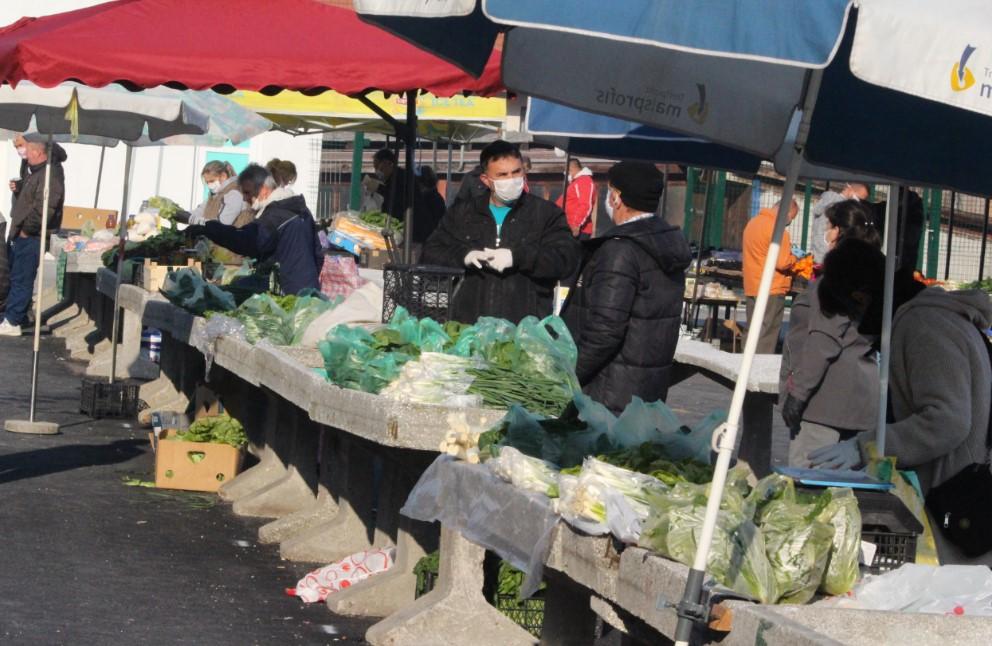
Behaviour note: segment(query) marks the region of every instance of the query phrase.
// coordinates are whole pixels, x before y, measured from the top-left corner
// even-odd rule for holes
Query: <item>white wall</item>
[[[127,213],[136,213],[142,201],[155,194],[156,183],[160,186],[158,194],[168,197],[189,210],[202,199],[203,186],[198,177],[209,150],[222,150],[217,148],[173,146],[162,148],[161,175],[159,171],[159,147],[134,149],[132,181]],[[272,132],[254,138],[247,149],[226,149],[232,152],[248,152],[252,161],[263,164],[273,157],[290,160],[297,166],[298,176],[296,191],[304,195],[311,210],[316,211],[320,162],[320,135],[297,137]],[[92,207],[95,195],[100,154],[98,147],[75,144],[65,144],[68,159],[65,165],[66,181],[66,205]],[[8,25],[23,16],[37,16],[67,11],[101,3],[102,0],[0,0],[0,25]],[[98,208],[121,210],[125,149],[120,146],[106,151]],[[0,179],[17,177],[20,160],[9,143],[0,141]],[[10,210],[5,181],[0,186],[0,212],[6,213]]]

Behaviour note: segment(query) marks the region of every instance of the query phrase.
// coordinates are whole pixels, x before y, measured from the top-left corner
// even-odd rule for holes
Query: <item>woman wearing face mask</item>
[[[192,225],[201,225],[209,221],[217,220],[226,225],[241,227],[255,220],[255,212],[245,203],[237,183],[237,174],[229,163],[215,160],[207,163],[202,170],[201,179],[211,195],[190,214],[187,222]]]
[[[780,378],[780,395],[783,416],[792,437],[789,462],[793,467],[809,467],[807,454],[812,450],[850,438],[861,431],[874,429],[877,419],[879,376],[871,341],[858,332],[858,322],[842,314],[828,315],[821,310],[816,281],[804,293],[793,301],[789,329],[784,342]],[[822,241],[828,251],[847,239],[861,240],[876,249],[881,249],[881,237],[874,225],[870,208],[856,199],[836,202],[827,209]]]
[[[452,318],[465,323],[474,323],[481,316],[500,317],[516,323],[526,316],[546,317],[552,313],[554,288],[557,282],[569,276],[578,264],[580,249],[570,232],[564,213],[550,202],[524,191],[524,173],[521,153],[517,147],[505,141],[495,141],[481,150],[479,179],[486,188],[486,192],[472,193],[448,209],[438,226],[425,243],[421,261],[426,264],[465,268],[466,274],[452,304]]]

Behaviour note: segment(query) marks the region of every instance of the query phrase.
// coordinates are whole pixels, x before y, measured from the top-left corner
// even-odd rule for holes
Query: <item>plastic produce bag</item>
[[[339,325],[330,332],[327,339],[318,344],[323,357],[329,380],[342,387],[356,389],[372,393],[378,393],[399,376],[402,365],[414,357],[400,352],[381,352],[373,347],[375,341],[370,333],[361,328]]]
[[[236,306],[234,297],[229,293],[212,284],[207,283],[196,270],[188,268],[184,268],[167,274],[160,291],[170,302],[197,315],[201,315],[207,311],[227,311],[234,310]]]
[[[762,534],[750,519],[743,517],[739,512],[722,509],[719,514],[705,570],[719,583],[741,594],[747,595],[763,603],[773,603],[778,596],[775,575],[766,553],[766,547]],[[652,511],[642,525],[639,545],[656,551],[688,566],[693,562],[705,514],[705,500],[702,504],[673,504],[667,508]]]
[[[342,297],[336,297],[332,299],[323,298],[319,293],[313,292],[312,295],[304,292],[296,298],[296,302],[288,314],[290,345],[299,345],[302,341],[306,331],[311,323],[327,311],[332,310],[341,303]]]
[[[319,276],[320,290],[324,295],[330,298],[340,297],[345,298],[349,296],[356,290],[362,286],[365,281],[360,277],[357,265],[353,256],[327,255],[324,260]]]
[[[558,482],[558,472],[554,465],[542,460],[528,456],[511,447],[505,447],[500,453],[498,457],[488,460],[485,465],[496,475],[502,479],[525,491],[542,494],[552,498],[557,498],[559,493]]]
[[[814,505],[806,505],[783,499],[771,501],[764,509],[759,526],[764,537],[768,558],[774,570],[779,592],[779,603],[806,604],[813,596],[823,579],[833,541],[834,527],[816,519],[817,510]]]
[[[390,546],[381,549],[375,548],[358,552],[327,566],[314,570],[299,580],[295,589],[287,589],[287,593],[298,598],[307,603],[323,602],[331,593],[348,588],[357,583],[375,575],[389,570],[395,563],[395,547]]]
[[[862,521],[857,499],[850,489],[831,488],[821,495],[829,497],[829,501],[817,516],[817,520],[833,527],[832,546],[827,567],[820,589],[828,594],[837,595],[846,593],[852,589],[859,577],[859,561]]]
[[[372,282],[368,282],[360,288],[351,293],[345,300],[335,307],[325,311],[314,319],[305,330],[299,344],[306,347],[317,347],[318,343],[327,336],[328,331],[341,324],[378,323],[381,317],[383,298],[383,292],[380,286]]]

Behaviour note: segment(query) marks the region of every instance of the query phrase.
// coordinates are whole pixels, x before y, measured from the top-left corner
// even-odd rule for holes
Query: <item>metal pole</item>
[[[984,278],[984,273],[986,254],[988,233],[989,221],[990,198],[986,198],[984,202],[982,237],[980,255],[979,274],[978,279],[980,283]]]
[[[362,194],[361,183],[361,178],[363,165],[364,141],[364,133],[360,132],[356,132],[353,139],[353,150],[351,174],[350,195],[349,208],[356,211],[361,208],[361,198]]]
[[[44,270],[48,215],[53,146],[51,134],[48,134],[47,155],[43,196],[43,204],[39,245],[39,254],[35,301],[35,313],[33,345],[32,380],[29,415],[29,422],[34,424],[35,418],[40,348],[40,339],[42,292],[44,281]]]
[[[157,171],[156,175],[155,192],[156,196],[160,195],[160,188],[162,173],[164,153],[164,146],[159,146],[158,150]]]
[[[96,182],[95,193],[93,207],[94,209],[98,208],[98,204],[103,171],[106,148],[105,146],[101,146],[99,163],[98,168],[98,174]]]
[[[415,191],[416,191],[414,170],[415,162],[415,147],[417,128],[417,116],[416,112],[417,98],[417,90],[407,92],[406,139],[406,177],[407,181],[406,192],[407,202],[404,221],[405,225],[404,234],[404,263],[409,265],[412,261],[412,237],[413,223],[415,215],[414,211]]]
[[[898,236],[896,232],[898,225],[899,185],[892,185],[886,207],[886,259],[880,361],[880,382],[879,405],[876,429],[876,445],[879,456],[885,456],[885,437],[887,418],[887,402],[889,374],[892,318],[894,295],[894,278],[897,262],[897,248]]]
[[[447,168],[446,175],[445,194],[444,196],[446,205],[448,203],[451,188],[452,176],[453,150],[453,143],[449,138],[448,145]]]
[[[127,144],[126,150],[123,194],[121,212],[119,218],[119,232],[118,255],[116,273],[116,281],[114,297],[112,333],[111,341],[112,347],[112,358],[108,383],[113,384],[115,380],[117,349],[117,338],[119,330],[120,315],[119,304],[119,293],[122,277],[127,228],[127,215],[130,183],[130,175],[132,159],[132,146]]]
[[[667,215],[668,189],[669,172],[667,162],[663,172],[663,187],[660,217],[665,220]]]
[[[688,646],[694,623],[704,621],[706,614],[701,599],[707,561],[716,527],[728,470],[733,455],[754,357],[760,334],[747,334],[745,346],[726,424],[714,434],[713,445],[718,454],[703,524],[699,536],[693,563],[688,575],[683,597],[677,608],[678,621],[674,637],[677,646]],[[760,330],[764,319],[776,266],[800,169],[813,111],[823,74],[822,70],[812,70],[806,74],[806,82],[800,103],[801,118],[786,176],[780,206],[759,285],[751,325],[753,330]]]
[[[956,206],[956,192],[952,191],[949,217],[947,244],[947,249],[945,257],[945,281],[949,279],[950,266],[952,253],[952,248],[954,225]]]
[[[698,304],[701,285],[701,263],[703,248],[706,238],[706,231],[709,219],[709,214],[711,206],[711,187],[713,183],[713,171],[708,171],[708,179],[706,182],[704,190],[704,210],[701,228],[697,245],[697,256],[694,287],[693,288],[693,295],[689,307],[689,315],[686,326],[689,331],[694,329],[696,320],[694,316],[694,312]]]

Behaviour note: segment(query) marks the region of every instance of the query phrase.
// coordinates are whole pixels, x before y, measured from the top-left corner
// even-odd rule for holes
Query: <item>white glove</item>
[[[856,437],[846,440],[811,451],[807,456],[811,464],[812,468],[838,470],[849,470],[862,465],[862,457]]]
[[[490,255],[486,252],[481,250],[472,250],[464,257],[464,263],[466,267],[473,266],[478,269],[481,269],[484,262],[488,261]]]
[[[488,254],[487,262],[489,266],[497,272],[501,273],[513,266],[512,252],[508,249],[504,248],[493,249],[485,248],[484,253]]]

